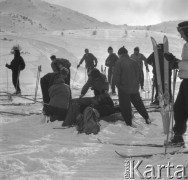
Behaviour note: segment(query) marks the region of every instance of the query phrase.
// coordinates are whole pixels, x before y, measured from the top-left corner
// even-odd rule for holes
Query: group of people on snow
[[[91,106],[97,110],[101,117],[108,116],[117,112],[121,112],[123,119],[128,126],[134,126],[132,122],[132,113],[131,102],[143,118],[147,124],[152,123],[150,119],[139,93],[140,88],[144,91],[144,84],[143,61],[148,72],[149,72],[148,64],[153,67],[153,84],[156,89],[155,99],[153,103],[159,105],[158,95],[158,91],[156,71],[155,62],[153,53],[147,58],[139,52],[139,47],[134,47],[134,52],[130,57],[127,50],[124,46],[117,51],[118,55],[114,54],[112,46],[107,48],[109,55],[104,63],[108,68],[108,77],[96,68],[98,63],[97,59],[93,54],[89,52],[89,49],[85,49],[85,53],[77,66],[78,69],[85,60],[85,67],[87,71],[88,78],[86,83],[83,86],[81,92],[80,97],[76,99],[72,99],[70,85],[70,75],[71,77],[70,69],[71,65],[70,61],[66,59],[58,58],[54,55],[50,57],[52,61],[51,65],[53,72],[47,74],[41,78],[41,88],[43,96],[43,102],[44,104],[43,111],[45,115],[50,117],[50,121],[59,120],[67,122],[67,114],[72,114],[68,112],[75,101],[79,107],[79,112],[82,113],[86,107]],[[184,144],[183,135],[187,128],[186,124],[188,117],[188,21],[185,21],[178,24],[178,31],[183,39],[186,41],[182,51],[182,61],[178,60],[172,53],[163,53],[163,44],[158,44],[159,59],[161,70],[161,80],[164,76],[163,67],[164,56],[166,60],[168,60],[170,65],[169,74],[169,82],[171,82],[171,74],[172,69],[179,69],[179,76],[182,80],[180,87],[174,106],[174,116],[175,124],[173,129],[174,131],[174,136],[171,143],[177,143]],[[21,93],[19,82],[19,72],[25,68],[25,64],[23,59],[20,55],[19,49],[14,48],[14,58],[10,65],[6,64],[6,67],[12,70],[12,80],[17,94]],[[109,86],[110,85],[112,94],[116,94],[116,86],[119,99],[119,106],[115,106],[109,94]],[[84,98],[84,96],[87,92],[91,88],[94,93],[94,97],[88,98]],[[172,99],[171,88],[171,83],[169,83],[169,94]],[[164,90],[164,82],[162,82],[163,86],[163,92]]]

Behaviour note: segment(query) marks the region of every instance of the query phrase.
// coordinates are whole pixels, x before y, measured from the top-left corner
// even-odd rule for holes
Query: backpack
[[[80,133],[84,133],[88,135],[92,133],[94,134],[98,134],[99,130],[100,132],[99,116],[100,116],[97,110],[91,107],[88,107],[85,109],[83,114],[79,114],[77,117],[76,121],[77,127],[78,132]]]

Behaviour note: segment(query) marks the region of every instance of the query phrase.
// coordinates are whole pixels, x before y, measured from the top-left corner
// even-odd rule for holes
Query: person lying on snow
[[[66,83],[65,85],[65,80],[69,72],[68,69],[60,65],[59,67],[60,71],[58,72],[49,73],[42,77],[41,80],[41,87],[43,98],[44,105],[43,110],[44,115],[50,117],[50,121],[52,122],[56,120],[61,121],[63,121],[65,118],[67,114],[69,106],[69,103],[71,99],[71,92],[70,88]]]
[[[88,74],[89,77],[86,83],[82,88],[80,97],[72,100],[69,112],[62,126],[70,126],[76,123],[76,119],[79,113],[83,114],[85,109],[89,106],[93,108],[99,112],[100,117],[105,117],[115,113],[120,110],[119,109],[118,107],[116,108],[115,109],[114,104],[109,94],[108,95],[109,85],[106,76],[100,72],[97,68],[93,68],[95,69],[90,70]],[[92,89],[94,93],[94,97],[84,97],[87,92],[90,88]]]

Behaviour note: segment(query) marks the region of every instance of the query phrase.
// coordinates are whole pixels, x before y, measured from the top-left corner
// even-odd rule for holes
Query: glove
[[[81,64],[77,65],[77,69],[81,66],[79,65]]]
[[[164,53],[164,56],[166,60],[173,63],[173,62],[177,62],[177,59],[175,57],[172,53]]]
[[[10,66],[6,63],[5,67],[9,68],[8,67]]]
[[[98,65],[96,64],[93,66],[96,67]]]
[[[164,58],[165,56],[166,60],[170,62],[170,68],[173,69],[178,69],[178,64],[179,60],[177,59],[176,58],[172,53],[164,53]]]

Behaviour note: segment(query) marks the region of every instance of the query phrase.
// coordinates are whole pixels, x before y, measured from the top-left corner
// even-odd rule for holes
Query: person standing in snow
[[[52,60],[51,65],[53,72],[58,72],[60,71],[59,66],[60,64],[64,67],[68,69],[69,72],[66,78],[65,79],[65,83],[70,86],[70,76],[71,76],[70,72],[71,62],[70,64],[69,60],[61,58],[57,58],[55,57],[57,56],[53,55],[49,58]]]
[[[69,105],[69,103],[71,99],[71,92],[70,88],[66,83],[65,85],[65,80],[69,72],[68,69],[60,65],[59,69],[61,69],[57,72],[49,73],[42,77],[40,83],[41,83],[41,87],[43,98],[44,106],[43,110],[44,114],[45,115],[50,117],[50,121],[52,122],[56,120],[63,121],[65,118],[68,111]]]
[[[89,53],[89,49],[85,49],[85,54],[84,55],[77,66],[78,69],[85,59],[85,67],[87,70],[87,74],[91,68],[92,69],[97,66],[97,64],[98,62],[96,57],[91,53]]]
[[[113,81],[113,74],[115,63],[117,62],[118,58],[118,56],[114,53],[113,52],[113,48],[111,47],[109,47],[108,50],[109,55],[106,60],[105,63],[105,64],[108,68],[108,81],[111,86],[112,93],[113,94],[111,95],[116,94],[115,87],[115,85]]]
[[[19,48],[15,46],[16,47],[13,47],[14,58],[11,62],[9,66],[9,64],[4,65],[8,68],[12,70],[12,81],[16,91],[15,92],[14,94],[19,95],[21,94],[20,84],[19,81],[20,71],[21,71],[25,68],[25,64],[24,60],[20,54],[20,52]]]
[[[150,125],[151,121],[149,118],[148,114],[142,101],[139,92],[139,83],[140,69],[138,63],[134,60],[129,57],[127,49],[123,46],[118,51],[119,60],[117,61],[114,69],[114,81],[118,89],[119,102],[120,110],[125,122],[128,126],[133,126],[132,121],[132,114],[131,103],[134,105],[137,110],[145,120],[146,123]]]
[[[175,145],[184,146],[184,142],[183,135],[186,131],[187,130],[188,110],[188,21],[184,21],[184,22],[179,23],[177,29],[181,36],[185,41],[183,48],[181,57],[183,57],[181,61],[176,58],[173,54],[169,53],[165,53],[164,55],[167,60],[170,61],[171,67],[180,69],[179,70],[179,78],[182,79],[177,97],[175,101],[173,109],[174,111],[174,117],[175,123],[173,128],[174,134],[174,136],[170,143]]]
[[[141,73],[140,76],[140,82],[141,90],[144,90],[144,79],[143,64],[143,60],[147,71],[148,73],[149,71],[148,66],[146,62],[146,57],[142,54],[139,52],[139,47],[135,47],[134,50],[134,52],[130,57],[135,60],[138,64],[140,68]]]

